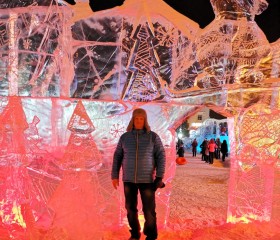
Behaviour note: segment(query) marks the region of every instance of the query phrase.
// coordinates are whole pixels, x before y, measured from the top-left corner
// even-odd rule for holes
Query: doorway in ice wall
[[[230,154],[222,162],[222,153],[220,152],[221,144],[225,139],[229,150],[230,148],[229,134],[227,126],[227,118],[228,114],[223,115],[205,106],[202,106],[196,109],[189,115],[178,121],[177,125],[175,125],[176,143],[182,141],[184,146],[185,154],[187,161],[186,165],[176,165],[176,170],[174,179],[172,183],[172,192],[170,200],[170,213],[168,226],[172,227],[189,228],[197,229],[207,226],[217,226],[225,223],[227,218],[228,198],[228,187],[230,175]],[[208,145],[212,139],[217,146],[212,153],[206,153],[202,148],[203,144]],[[197,143],[196,154],[193,153],[192,144],[195,138]],[[172,197],[178,194],[184,197],[178,200]],[[213,158],[213,164],[210,164],[210,154]]]
[[[181,125],[176,129],[176,136],[177,142],[181,140],[183,141],[185,150],[191,153],[192,149],[192,143],[195,138],[198,143],[197,147],[197,152],[201,153],[201,148],[200,146],[204,139],[214,139],[214,140],[222,143],[226,139],[230,152],[229,137],[227,119],[228,118],[212,110],[207,107],[203,107],[202,109],[197,112],[193,115],[183,121]]]

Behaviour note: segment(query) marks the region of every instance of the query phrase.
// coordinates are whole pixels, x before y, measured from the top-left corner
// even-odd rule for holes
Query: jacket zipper
[[[135,170],[135,183],[137,183],[136,179],[137,181],[137,177],[138,163],[138,130],[136,133],[137,138],[136,136],[136,155]]]

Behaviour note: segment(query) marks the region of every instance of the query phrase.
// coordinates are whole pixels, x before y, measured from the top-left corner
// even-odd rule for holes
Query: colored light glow
[[[145,220],[143,213],[139,213],[141,214],[138,214],[138,217],[141,229],[141,232],[143,232],[143,231]]]
[[[1,30],[0,34],[1,56],[1,95],[0,110],[1,168],[1,194],[2,204],[0,214],[4,223],[10,224],[15,223],[23,228],[33,225],[42,214],[52,226],[46,224],[45,229],[64,229],[69,238],[76,239],[91,236],[103,227],[107,229],[120,223],[119,213],[125,214],[120,197],[124,192],[112,190],[109,174],[114,150],[119,137],[125,130],[134,107],[146,107],[152,129],[160,135],[166,148],[167,170],[165,178],[171,181],[175,174],[175,133],[172,129],[182,119],[197,111],[199,107],[205,105],[219,108],[229,114],[233,123],[228,129],[232,151],[231,157],[232,164],[229,191],[229,209],[237,215],[227,217],[230,222],[248,222],[252,220],[269,220],[273,213],[272,198],[276,196],[273,191],[273,173],[280,164],[276,156],[279,142],[279,80],[267,82],[268,78],[280,76],[278,68],[279,45],[271,46],[252,18],[248,22],[244,17],[232,19],[233,14],[219,8],[246,11],[245,15],[251,16],[256,7],[241,1],[239,5],[229,1],[220,0],[212,1],[217,17],[203,30],[195,23],[175,12],[161,0],[127,0],[122,7],[77,18],[80,22],[70,22],[72,13],[68,7],[55,6],[56,1],[50,6],[40,5],[41,1],[34,1],[33,5],[26,8],[20,5],[22,0],[12,4],[14,10],[1,9]],[[158,221],[168,222],[169,197],[172,189],[166,188],[156,194],[158,200]],[[10,169],[8,182],[4,171],[14,165],[32,170],[25,173]],[[248,154],[235,154],[245,145],[255,149]],[[205,126],[203,134],[212,133],[212,129]],[[84,237],[77,231],[85,225]],[[30,124],[35,117],[41,120],[36,124]],[[139,219],[143,228],[144,216],[140,214]],[[257,157],[258,151],[262,153],[262,163]],[[268,156],[273,164],[266,164]],[[52,207],[53,202],[52,214],[45,214]],[[182,138],[183,134],[179,132],[178,137]],[[249,164],[253,157],[255,163]],[[234,9],[238,5],[242,9]]]
[[[240,161],[238,161],[238,165],[241,167],[242,171],[247,172],[248,172],[253,168],[257,166],[257,164],[255,163],[249,164],[243,163]]]
[[[13,205],[12,212],[14,215],[14,219],[13,223],[17,223],[18,224],[24,228],[26,228],[26,224],[23,218],[21,211],[21,207],[16,204],[16,202],[13,202]]]
[[[202,123],[199,123],[195,122],[190,125],[194,127],[198,127],[202,126]]]
[[[247,224],[253,221],[253,220],[264,221],[269,221],[270,219],[270,217],[266,216],[259,216],[252,214],[244,214],[243,216],[239,217],[234,216],[230,215],[227,218],[227,222],[230,223],[243,223]]]

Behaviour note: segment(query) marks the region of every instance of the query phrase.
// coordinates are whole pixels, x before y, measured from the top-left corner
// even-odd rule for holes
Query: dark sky
[[[209,0],[163,0],[173,8],[182,14],[186,16],[199,24],[202,29],[209,24],[214,18],[213,10]],[[273,42],[280,38],[280,0],[266,0],[269,4],[268,8],[260,15],[256,16],[255,19],[258,25],[263,31],[267,37],[269,42]],[[124,0],[89,0],[91,8],[95,11],[98,11],[119,6],[123,4]],[[72,0],[65,0],[68,1],[74,1]]]

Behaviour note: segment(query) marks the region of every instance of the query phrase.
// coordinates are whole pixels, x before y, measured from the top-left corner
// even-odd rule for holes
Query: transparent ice
[[[254,20],[255,15],[265,10],[267,6],[266,0],[210,0],[216,17],[206,28],[200,29],[197,23],[180,14],[160,0],[126,0],[123,6],[95,13],[84,10],[85,2],[77,0],[75,7],[55,0],[0,1],[0,210],[0,234],[8,239],[91,239],[94,233],[97,239],[102,239],[105,229],[126,225],[126,221],[122,190],[115,191],[111,185],[110,173],[113,152],[120,136],[125,131],[133,110],[137,107],[146,109],[152,129],[162,138],[167,157],[166,188],[157,191],[158,226],[168,227],[169,201],[172,190],[172,180],[176,170],[175,130],[185,119],[206,106],[228,117],[228,129],[231,152],[231,170],[228,195],[228,222],[272,221],[280,218],[279,196],[280,146],[280,100],[279,96],[280,54],[280,40],[270,44]]]

